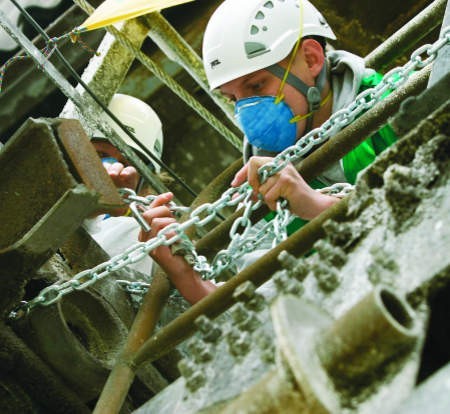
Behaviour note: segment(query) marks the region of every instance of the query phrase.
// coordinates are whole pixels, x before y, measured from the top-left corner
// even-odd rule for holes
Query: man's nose
[[[247,98],[252,95],[249,95],[251,94],[245,92],[241,90],[236,90],[235,93],[234,98],[235,96],[235,101],[241,100],[242,99]]]

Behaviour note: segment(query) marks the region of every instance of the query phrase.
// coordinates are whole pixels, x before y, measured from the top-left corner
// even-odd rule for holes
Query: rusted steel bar
[[[142,347],[134,358],[130,360],[131,367],[136,370],[142,362],[154,361],[195,332],[194,320],[201,315],[215,317],[233,305],[234,301],[232,296],[235,288],[244,282],[249,280],[258,286],[268,280],[275,271],[281,269],[281,265],[277,259],[280,252],[284,250],[294,255],[299,256],[308,252],[319,238],[324,237],[323,223],[329,219],[339,221],[344,218],[347,208],[347,200],[344,199],[314,219],[275,248],[271,250],[264,256],[246,268],[212,293],[194,305],[179,317],[159,331],[157,336],[150,338]]]
[[[226,100],[222,94],[216,91],[211,91],[208,84],[201,59],[194,50],[163,16],[159,13],[155,12],[144,16],[143,20],[147,23],[150,37],[166,55],[166,56],[180,64],[222,110],[233,123],[236,123],[233,106],[230,102]]]
[[[215,116],[202,105],[193,97],[180,85],[172,78],[157,64],[149,57],[139,49],[132,44],[129,39],[113,26],[109,26],[107,29],[120,43],[133,53],[136,59],[145,67],[149,70],[159,79],[171,89],[174,93],[194,110],[232,145],[239,150],[242,144],[242,140],[238,137],[230,130]],[[89,14],[94,10],[87,0],[75,0],[73,1]]]
[[[450,61],[450,47],[448,42],[438,53],[436,60],[433,65],[433,69],[430,78],[428,86],[429,87],[435,84],[442,78],[449,73]],[[441,28],[440,34],[442,37],[443,31],[445,28],[449,27],[450,23],[450,4],[448,1],[447,3],[444,16]]]
[[[439,25],[442,21],[444,15],[446,0],[435,0],[415,17],[406,24],[365,57],[365,66],[381,70],[385,68],[395,59],[402,55]]]
[[[395,114],[398,110],[399,106],[407,97],[417,95],[425,89],[431,70],[429,66],[423,69],[412,76],[403,86],[392,93],[381,102],[375,105],[373,108],[357,119],[325,143],[322,147],[315,151],[301,162],[298,169],[304,178],[308,180],[316,176],[333,163],[337,161],[362,142],[367,137],[375,132],[388,121],[389,117]]]
[[[230,165],[221,173],[208,184],[197,197],[191,205],[192,208],[195,208],[207,202],[212,202],[216,200],[221,196],[224,191],[228,189],[233,178],[236,173],[243,165],[243,161],[241,157]]]
[[[128,362],[133,359],[141,346],[151,335],[159,318],[169,293],[170,284],[163,272],[158,269],[144,298],[138,313],[128,335],[127,341],[110,374],[94,410],[94,414],[108,414],[119,413],[135,375],[135,373]]]
[[[398,111],[398,107],[403,100],[410,96],[416,95],[426,88],[426,84],[431,68],[426,67],[414,75],[401,87],[360,117],[307,157],[296,167],[305,180],[311,180],[358,145],[387,122],[388,118]],[[220,224],[197,242],[196,247],[201,254],[209,254],[220,249],[227,243],[229,231],[235,219],[241,215],[241,211],[237,211],[225,221]],[[252,220],[258,220],[265,216],[269,211],[266,206],[262,206],[259,210],[254,213]]]
[[[191,204],[191,210],[193,210],[199,206],[203,204],[213,202],[218,199],[221,195],[230,185],[231,181],[238,169],[242,167],[243,163],[242,156],[239,159],[235,161],[214,179],[202,190]],[[196,230],[193,226],[189,229],[187,229],[186,234],[191,238],[193,238]],[[182,222],[183,221],[189,218],[189,214],[186,214],[186,216],[182,218]]]

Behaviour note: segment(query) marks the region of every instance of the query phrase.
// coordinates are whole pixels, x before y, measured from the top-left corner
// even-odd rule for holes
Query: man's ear
[[[323,49],[320,43],[313,39],[304,39],[301,45],[306,62],[312,76],[315,78],[319,75],[325,61],[325,57]]]

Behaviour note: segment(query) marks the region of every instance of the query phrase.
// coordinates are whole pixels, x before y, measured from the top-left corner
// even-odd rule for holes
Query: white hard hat
[[[308,0],[225,0],[213,14],[209,21],[205,31],[203,42],[203,60],[206,74],[211,89],[215,88],[237,78],[267,67],[276,63],[288,56],[299,37],[312,36],[319,36],[332,39],[336,39],[335,35],[321,13]]]
[[[123,94],[115,94],[109,104],[108,109],[132,132],[142,145],[159,159],[161,159],[163,148],[163,141],[162,124],[157,114],[148,104],[141,100],[132,96]],[[128,145],[134,149],[147,160],[153,164],[157,173],[160,173],[160,166],[149,157],[108,115],[104,112],[105,119],[124,141]]]

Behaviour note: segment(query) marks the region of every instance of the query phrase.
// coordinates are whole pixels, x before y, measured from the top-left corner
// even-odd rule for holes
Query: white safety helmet
[[[203,60],[206,74],[211,89],[216,88],[232,80],[277,63],[289,55],[299,36],[319,36],[331,39],[336,39],[335,35],[321,13],[307,0],[225,0],[212,15],[205,30],[203,44]],[[301,19],[303,24],[302,30],[300,30]]]
[[[115,94],[109,104],[108,108],[135,136],[139,140],[141,144],[159,159],[162,157],[163,145],[163,141],[162,124],[157,114],[148,104],[141,100],[132,96],[123,94]],[[122,138],[125,143],[134,149],[148,161],[152,163],[157,173],[160,173],[160,166],[147,155],[119,126],[104,112],[104,118],[118,134]]]

